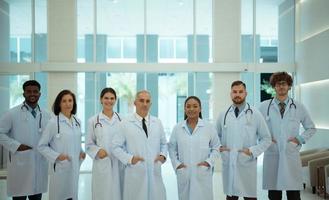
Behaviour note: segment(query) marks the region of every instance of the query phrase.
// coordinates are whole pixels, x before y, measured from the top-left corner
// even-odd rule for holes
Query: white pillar
[[[240,62],[240,41],[241,35],[240,31],[241,27],[241,5],[240,0],[214,0],[213,3],[213,58],[215,63],[236,63]],[[212,92],[214,99],[214,104],[213,106],[214,110],[214,114],[213,119],[217,119],[219,112],[225,109],[229,105],[231,104],[231,100],[229,96],[230,88],[231,83],[236,80],[240,79],[240,72],[220,72],[214,73],[213,80],[212,88]]]
[[[76,0],[48,0],[47,8],[48,12],[48,58],[50,63],[72,63],[76,62],[76,54],[77,32],[77,11]],[[68,89],[76,94],[77,90],[77,73],[62,72],[49,72],[48,79],[48,105],[51,106],[53,102],[59,91],[63,89]]]
[[[213,58],[215,63],[235,63],[240,62],[240,38],[241,33],[240,29],[241,17],[241,5],[240,0],[213,0]],[[213,117],[214,121],[218,119],[219,112],[225,110],[232,103],[229,95],[230,93],[230,87],[231,83],[235,80],[240,79],[240,73],[236,72],[217,72],[213,74],[212,94],[214,98],[213,101]],[[215,169],[216,171],[220,171],[220,163],[217,163]]]

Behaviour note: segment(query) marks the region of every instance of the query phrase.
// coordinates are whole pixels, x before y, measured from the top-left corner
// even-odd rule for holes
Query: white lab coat
[[[301,145],[296,146],[287,140],[291,137],[295,137],[299,135],[306,141],[316,132],[315,126],[304,106],[298,102],[294,101],[296,109],[289,104],[293,101],[289,100],[282,120],[281,115],[277,103],[273,99],[269,111],[269,116],[267,116],[267,112],[270,101],[270,99],[261,103],[260,110],[265,118],[271,134],[272,138],[278,142],[271,145],[264,154],[263,165],[263,189],[268,190],[300,190],[303,188],[302,183],[302,169],[299,151],[300,151]],[[300,134],[300,124],[304,127],[305,131]]]
[[[112,143],[113,136],[115,132],[116,127],[120,120],[117,114],[113,114],[112,118],[110,119],[105,115],[102,112],[90,118],[88,124],[88,130],[86,144],[86,153],[93,159],[92,178],[92,199],[97,200],[120,200],[122,193],[121,188],[122,184],[121,182],[122,164],[112,153]],[[102,148],[110,155],[102,159],[98,158],[97,155],[98,151]]]
[[[158,154],[166,157],[167,151],[166,137],[161,122],[158,118],[149,115],[146,119],[147,120],[148,138],[143,130],[141,118],[137,114],[133,114],[122,121],[119,125],[118,131],[115,135],[112,142],[114,155],[126,166],[125,171],[123,200],[166,200],[166,194],[163,182],[161,172],[161,162],[154,162]],[[131,163],[133,156],[139,156],[144,158],[144,161],[133,165]]]
[[[36,108],[37,115],[35,119],[29,110],[21,104],[11,109],[1,117],[0,124],[0,145],[3,145],[9,152],[7,162],[7,192],[8,196],[24,196],[47,192],[48,178],[48,162],[37,150],[37,146],[43,130],[50,118],[50,114],[42,109],[40,114],[39,108]],[[21,144],[25,144],[33,148],[26,151],[16,151]],[[39,128],[40,116],[41,118],[41,131]]]
[[[190,133],[185,120],[177,124],[174,128],[171,135],[169,145],[169,153],[172,163],[172,164],[177,176],[178,190],[179,200],[213,200],[213,167],[216,159],[219,155],[218,150],[220,145],[217,133],[214,127],[210,124],[199,118],[197,125],[192,134]],[[208,162],[211,167],[197,166],[197,164],[204,161]],[[183,163],[188,167],[176,170],[177,167]]]
[[[49,200],[61,200],[71,198],[74,200],[78,200],[78,187],[80,162],[79,157],[81,151],[81,135],[80,122],[77,118],[77,122],[72,115],[70,120],[61,113],[59,115],[59,125],[57,121],[57,116],[55,116],[50,120],[45,129],[39,143],[38,149],[42,155],[46,157],[50,163],[50,173],[49,196]],[[70,157],[70,161],[67,160],[61,161],[56,160],[61,153],[66,154]],[[58,131],[58,126],[59,128],[59,134]]]
[[[247,104],[236,119],[233,106],[228,110],[226,118],[226,124],[224,127],[224,120],[226,112],[222,112],[216,123],[221,144],[229,148],[231,150],[221,152],[223,175],[223,185],[224,193],[229,196],[256,197],[257,195],[257,157],[265,151],[269,146],[271,142],[270,134],[264,118],[258,110],[252,106],[250,106],[251,111],[246,112],[248,108]],[[252,152],[252,156],[249,156],[244,153],[238,151],[247,148]]]

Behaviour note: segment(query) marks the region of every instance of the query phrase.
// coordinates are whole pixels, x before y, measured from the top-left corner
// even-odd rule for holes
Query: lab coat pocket
[[[17,151],[14,155],[14,159],[17,165],[19,166],[26,165],[31,162],[33,161],[33,150],[27,150],[23,151]]]
[[[238,160],[239,164],[243,165],[248,166],[252,164],[252,160],[253,160],[251,156],[244,154],[246,153],[240,152],[238,155]]]
[[[55,168],[55,173],[63,173],[68,172],[72,170],[72,165],[71,161],[65,160],[57,162],[55,164],[54,170]]]
[[[128,174],[133,177],[138,178],[144,178],[146,173],[145,162],[146,161],[140,161],[134,165],[128,165],[127,169],[126,167],[126,172],[124,173]]]
[[[111,169],[111,160],[108,156],[102,159],[95,159],[93,162],[93,169],[99,173],[108,173]]]
[[[298,154],[299,154],[299,149],[300,151],[301,146],[295,143],[291,142],[287,142],[286,147],[286,151],[288,155],[292,155],[294,156]]]
[[[199,166],[197,167],[198,177],[199,179],[203,180],[208,177],[212,174],[212,169],[209,167],[203,166]]]

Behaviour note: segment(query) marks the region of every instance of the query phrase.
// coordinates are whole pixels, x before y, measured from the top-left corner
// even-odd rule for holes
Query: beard
[[[244,103],[245,99],[246,98],[234,97],[236,98],[232,99],[233,103],[238,105]]]

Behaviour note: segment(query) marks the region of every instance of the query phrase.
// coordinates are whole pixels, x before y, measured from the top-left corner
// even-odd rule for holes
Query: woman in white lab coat
[[[51,165],[50,175],[49,198],[51,200],[62,200],[67,199],[74,200],[78,200],[78,190],[79,172],[81,161],[85,158],[85,154],[81,148],[81,132],[80,121],[73,115],[76,113],[77,107],[75,96],[70,90],[62,90],[57,96],[53,105],[53,111],[55,115],[48,123],[39,142],[38,149],[42,155],[48,159]]]
[[[93,159],[92,178],[92,200],[121,200],[121,188],[122,184],[120,179],[122,171],[122,164],[113,156],[111,148],[111,143],[117,123],[121,122],[120,116],[112,110],[117,98],[115,90],[111,88],[104,88],[100,95],[100,99],[102,106],[102,112],[90,118],[88,124],[88,129],[86,145],[86,153]]]
[[[169,153],[172,163],[172,164],[177,176],[179,200],[197,200],[201,199],[206,200],[213,200],[213,185],[212,183],[213,169],[215,158],[219,156],[218,150],[220,145],[217,133],[213,126],[202,119],[201,110],[201,103],[198,97],[191,96],[186,99],[184,106],[185,116],[185,120],[179,123],[174,127],[169,144]]]

